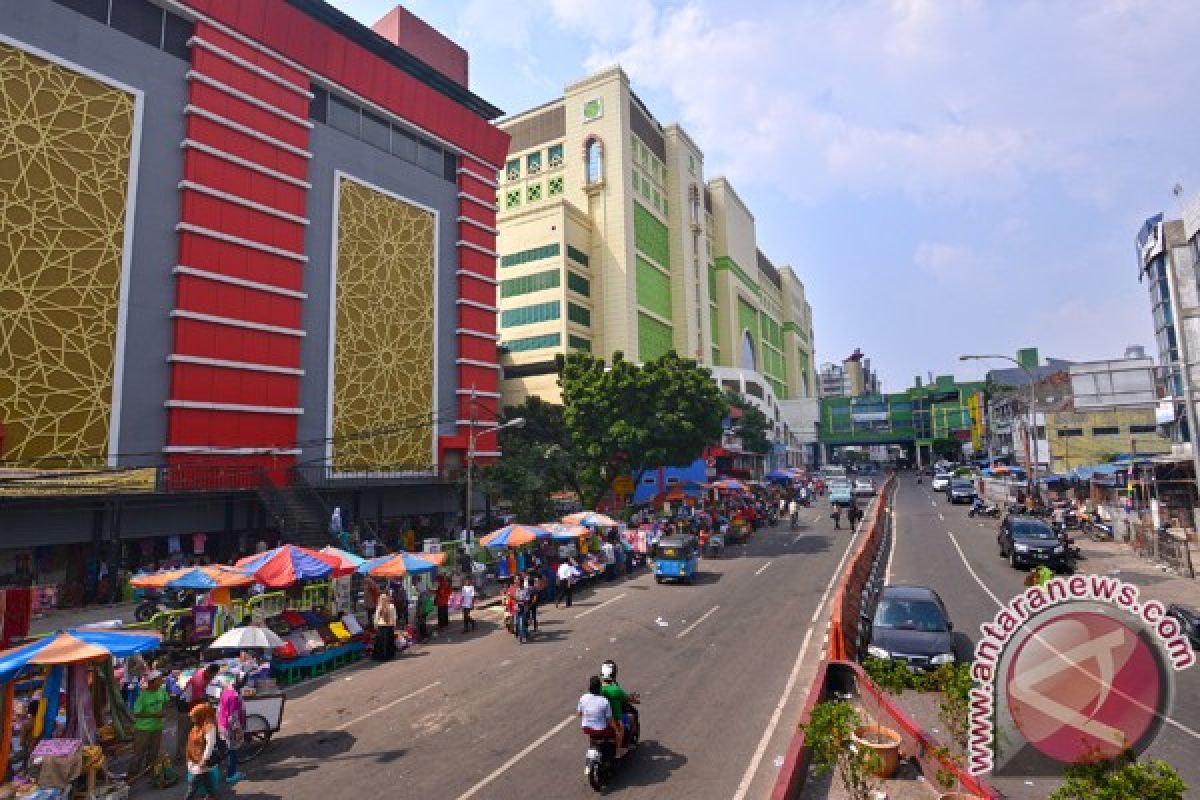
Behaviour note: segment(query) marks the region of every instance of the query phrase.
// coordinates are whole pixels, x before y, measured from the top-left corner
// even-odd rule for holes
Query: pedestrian
[[[544,591],[544,585],[540,573],[533,573],[527,578],[531,589],[529,604],[529,623],[532,631],[536,633],[539,629],[538,618],[538,608],[541,603]]]
[[[378,585],[373,578],[368,577],[364,590],[364,600],[366,608],[368,625],[373,625],[375,614],[379,599],[380,593]]]
[[[375,616],[376,635],[374,644],[373,655],[376,661],[388,661],[393,657],[395,650],[395,637],[396,609],[389,594],[384,593],[380,595],[378,607]]]
[[[475,598],[475,589],[472,576],[465,576],[461,590],[461,607],[463,627],[463,633],[470,632],[476,628],[476,622],[472,619],[472,615]]]
[[[532,589],[528,581],[522,576],[518,576],[515,582],[517,586],[516,601],[516,614],[515,618],[517,639],[521,643],[527,643],[529,638],[528,626],[529,622],[530,600]]]
[[[147,672],[146,662],[140,654],[134,654],[125,660],[122,684],[122,689],[127,708],[133,709],[142,684]]]
[[[219,767],[211,763],[217,747],[217,738],[216,713],[213,707],[207,703],[203,703],[193,708],[189,715],[192,723],[192,728],[187,740],[186,751],[189,785],[185,800],[194,800],[201,797],[218,798],[218,781]]]
[[[416,608],[418,637],[420,641],[424,641],[428,639],[430,635],[428,623],[428,616],[433,610],[433,599],[427,587],[422,586],[418,594]]]
[[[405,584],[403,579],[397,579],[391,583],[391,593],[396,612],[398,626],[403,627],[407,627],[409,623],[409,600]]]
[[[164,675],[155,669],[146,675],[146,686],[138,694],[133,706],[132,712],[134,717],[132,751],[127,770],[127,782],[131,784],[145,771],[157,761],[160,754],[165,711],[169,698],[164,686]]]
[[[227,746],[226,782],[231,785],[236,784],[245,777],[238,770],[238,751],[244,742],[244,734],[246,723],[246,713],[241,691],[245,681],[245,676],[239,676],[233,684],[226,685],[222,691],[219,703],[217,717],[218,733]]]
[[[564,558],[559,565],[556,575],[557,579],[557,590],[555,600],[555,605],[557,609],[564,602],[569,609],[572,605],[572,568],[570,558]]]
[[[842,510],[840,506],[834,506],[831,512],[831,516],[834,522],[835,530],[840,529]]]
[[[193,673],[192,677],[181,689],[177,706],[178,710],[176,725],[176,758],[181,762],[186,762],[186,750],[189,732],[192,728],[191,712],[199,705],[207,706],[207,687],[219,671],[219,665],[211,663]]]
[[[434,599],[437,612],[437,623],[439,631],[443,630],[449,626],[449,603],[452,592],[452,588],[449,581],[445,575],[439,575]]]

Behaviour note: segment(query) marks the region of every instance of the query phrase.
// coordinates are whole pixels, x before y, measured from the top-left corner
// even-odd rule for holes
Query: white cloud
[[[960,278],[978,268],[980,262],[975,253],[968,247],[940,242],[922,242],[914,253],[913,260],[916,265],[931,276],[944,279],[953,278]]]

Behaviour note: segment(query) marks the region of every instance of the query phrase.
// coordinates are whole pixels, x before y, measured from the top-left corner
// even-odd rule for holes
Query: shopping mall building
[[[720,385],[738,392],[763,410],[772,424],[777,448],[769,461],[774,466],[813,460],[818,417],[812,315],[803,283],[788,265],[777,265],[758,247],[754,215],[725,177],[706,178],[704,154],[692,136],[677,124],[662,125],[631,88],[627,74],[616,66],[567,85],[561,97],[498,123],[512,137],[498,187],[500,341],[503,367],[502,402],[513,405],[531,394],[556,403],[559,399],[555,355],[585,350],[607,359],[616,351],[640,363],[674,350],[709,367]]]
[[[476,420],[480,460],[494,456],[494,404],[471,400],[497,394],[494,176],[503,168],[509,135],[490,124],[501,112],[467,88],[468,54],[399,7],[369,29],[320,0],[39,0],[7,4],[0,28],[0,449],[1,575],[22,571],[32,559],[54,569],[48,545],[82,544],[81,553],[162,555],[166,535],[194,534],[205,555],[221,556],[274,527],[312,536],[313,519],[338,504],[347,520],[434,529],[453,525],[461,494],[457,479]]]

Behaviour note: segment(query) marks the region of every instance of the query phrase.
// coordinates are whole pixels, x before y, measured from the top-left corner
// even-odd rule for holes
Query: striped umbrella
[[[546,523],[541,526],[550,532],[552,540],[557,541],[575,541],[582,537],[590,534],[590,530],[586,526],[580,525],[570,525],[559,523]]]
[[[747,492],[748,490],[745,484],[740,481],[733,479],[725,479],[714,482],[713,486],[721,490],[741,492]]]
[[[327,546],[318,551],[323,554],[334,557],[340,562],[339,566],[339,570],[349,569],[353,571],[366,561],[367,559],[352,553],[331,546]]]
[[[425,573],[432,573],[437,571],[439,565],[421,555],[405,553],[398,553],[373,559],[366,561],[358,567],[358,572],[375,577],[394,578]]]
[[[550,532],[541,527],[517,524],[512,524],[491,532],[480,539],[480,544],[489,548],[517,547],[530,543],[539,538],[550,538]]]
[[[136,576],[130,580],[130,586],[140,589],[185,589],[201,591],[210,591],[216,589],[230,589],[250,586],[255,582],[254,578],[242,570],[225,566],[215,565],[169,570],[147,575]]]
[[[281,588],[290,586],[300,581],[333,577],[353,573],[353,568],[346,568],[336,557],[310,549],[288,544],[263,553],[241,559],[236,565],[238,569],[254,577],[256,581],[270,588]]]
[[[86,662],[111,657],[125,658],[134,654],[154,650],[160,646],[161,638],[157,632],[123,631],[82,627],[59,632],[19,647],[0,652],[0,683],[8,682],[28,665],[53,666]]]
[[[562,517],[562,523],[570,525],[583,525],[590,528],[597,527],[614,527],[619,523],[606,515],[593,511],[582,511]]]

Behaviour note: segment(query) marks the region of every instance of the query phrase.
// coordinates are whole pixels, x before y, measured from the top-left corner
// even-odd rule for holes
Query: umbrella
[[[729,491],[746,492],[748,491],[747,486],[740,481],[733,479],[724,479],[717,481],[713,484],[716,488]]]
[[[550,536],[550,532],[540,527],[516,524],[501,528],[486,535],[480,539],[480,544],[486,547],[492,548],[515,547],[527,544],[538,538],[546,538]]]
[[[318,552],[338,559],[340,563],[338,570],[350,569],[355,570],[364,563],[366,559],[355,554],[330,546],[326,546]]]
[[[284,641],[270,629],[259,626],[245,626],[231,629],[219,637],[210,644],[210,649],[250,649],[254,648],[271,649],[284,646]]]
[[[593,511],[583,511],[564,516],[561,521],[566,524],[573,525],[583,525],[589,527],[613,527],[619,524],[616,521],[606,515]]]
[[[540,526],[550,531],[551,537],[553,541],[577,541],[580,537],[585,536],[590,534],[590,530],[586,527],[582,525],[567,525],[559,523],[547,523]]]
[[[39,640],[0,653],[0,683],[11,681],[27,665],[46,665],[53,666],[91,661],[110,657],[125,658],[134,654],[157,649],[162,639],[158,633],[81,627],[58,632]]]
[[[395,578],[410,574],[416,574],[436,572],[438,565],[431,560],[418,555],[406,553],[399,553],[368,560],[359,566],[358,572],[375,577]]]
[[[270,588],[283,588],[305,580],[348,574],[354,570],[342,566],[338,558],[318,551],[288,544],[257,555],[244,558],[237,562],[237,568],[254,577],[256,581]]]
[[[222,588],[226,589],[250,586],[255,582],[253,577],[239,569],[217,565],[170,570],[147,575],[137,576],[131,579],[130,586],[141,589],[186,589],[202,591],[209,591]]]
[[[793,473],[782,470],[775,470],[764,475],[766,479],[774,481],[789,481],[793,478]]]

